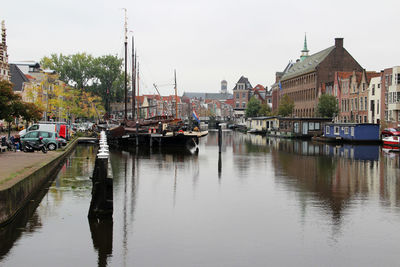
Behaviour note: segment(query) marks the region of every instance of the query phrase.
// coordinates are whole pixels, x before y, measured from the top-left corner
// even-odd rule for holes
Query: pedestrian
[[[20,151],[21,146],[21,142],[20,135],[18,134],[16,134],[14,138],[14,143],[16,147],[16,150],[19,151]]]

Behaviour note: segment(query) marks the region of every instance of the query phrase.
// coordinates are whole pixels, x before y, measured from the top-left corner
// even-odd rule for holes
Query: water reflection
[[[398,181],[395,177],[399,177],[400,173],[398,167],[399,155],[393,154],[389,157],[382,153],[380,146],[356,145],[346,145],[338,146],[314,143],[306,141],[276,139],[272,141],[274,148],[271,153],[275,170],[280,178],[277,183],[289,187],[288,191],[296,191],[303,210],[308,205],[320,208],[331,215],[332,223],[338,230],[348,207],[358,201],[379,197],[381,205],[386,205],[399,207],[399,200],[400,190]]]
[[[0,233],[0,264],[13,266],[26,265],[27,261],[18,261],[32,249],[31,243],[48,251],[49,263],[44,256],[38,262],[43,266],[52,266],[55,260],[69,265],[98,266],[287,266],[326,266],[333,262],[337,265],[379,265],[392,266],[397,264],[397,252],[400,247],[399,154],[382,152],[379,146],[326,145],[307,141],[282,139],[223,131],[222,153],[218,153],[217,133],[211,132],[199,145],[200,150],[167,150],[157,147],[111,151],[111,163],[114,180],[114,215],[111,221],[87,221],[86,216],[90,201],[90,177],[94,161],[88,148],[79,148],[79,153],[72,157],[36,211],[25,226],[26,221],[16,225],[6,234]],[[32,230],[32,235],[15,234],[19,227]],[[2,240],[11,240],[5,246]]]
[[[103,267],[107,266],[107,259],[112,256],[113,229],[113,219],[104,219],[100,220],[94,219],[88,219],[89,223],[91,235],[93,243],[93,247],[97,250],[98,254],[98,266]]]
[[[90,146],[78,146],[76,150],[66,159],[59,172],[44,185],[42,190],[38,191],[27,204],[10,223],[5,226],[0,228],[0,266],[3,259],[9,259],[9,265],[21,266],[21,264],[13,264],[13,261],[18,262],[15,258],[9,258],[13,247],[19,240],[35,234],[39,234],[47,221],[54,217],[58,212],[63,202],[70,198],[71,194],[75,197],[80,198],[86,196],[89,191],[90,185],[89,177],[93,167],[94,161],[94,147]],[[36,247],[47,246],[46,242],[37,241]],[[26,253],[22,247],[22,254]],[[29,265],[26,262],[22,265]],[[21,256],[16,259],[21,259]]]

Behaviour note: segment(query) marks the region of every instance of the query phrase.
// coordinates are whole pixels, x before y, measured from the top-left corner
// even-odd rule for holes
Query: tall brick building
[[[0,53],[0,80],[6,79],[4,80],[10,80],[10,74],[9,70],[8,57],[6,39],[6,33],[5,24],[3,20],[1,23],[1,34]]]
[[[332,46],[312,55],[308,55],[307,43],[305,42],[301,57],[280,79],[281,87],[279,91],[279,98],[286,94],[294,101],[295,106],[293,115],[297,117],[316,117],[318,100],[319,96],[327,90],[332,90],[336,71],[356,71],[360,72],[363,70],[361,66],[350,54],[343,46],[343,38],[335,38],[335,44]]]
[[[237,117],[243,117],[245,113],[245,109],[247,108],[247,104],[251,96],[252,88],[252,86],[247,78],[243,76],[240,77],[240,78],[233,89],[233,97],[235,105],[234,108],[234,115]]]

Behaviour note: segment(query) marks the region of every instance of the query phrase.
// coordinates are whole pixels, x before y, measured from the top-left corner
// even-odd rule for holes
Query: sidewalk
[[[27,152],[27,153],[20,151],[15,152],[13,151],[9,151],[0,153],[0,190],[10,187],[15,184],[28,175],[39,169],[53,159],[58,155],[60,155],[61,151],[49,151],[45,154],[41,152]]]

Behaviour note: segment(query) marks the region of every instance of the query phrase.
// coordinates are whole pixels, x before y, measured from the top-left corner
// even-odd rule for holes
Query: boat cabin
[[[380,124],[364,123],[327,123],[324,128],[324,137],[332,139],[348,141],[380,141]]]
[[[327,123],[331,122],[331,118],[279,118],[279,130],[280,136],[292,137],[299,138],[310,138],[314,136],[318,136],[322,135],[324,126]]]
[[[277,129],[279,125],[279,121],[277,116],[269,116],[265,117],[253,117],[248,119],[246,123],[247,128],[250,129],[250,132],[258,132],[262,133],[269,132],[273,130],[277,130]]]

